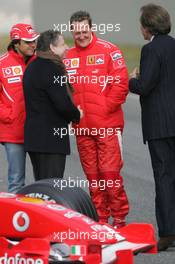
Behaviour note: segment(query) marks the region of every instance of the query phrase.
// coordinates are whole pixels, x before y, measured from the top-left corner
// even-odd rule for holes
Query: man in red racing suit
[[[11,42],[8,46],[8,52],[0,57],[0,142],[4,145],[8,162],[8,192],[16,192],[21,189],[24,185],[25,181],[25,155],[23,143],[24,143],[24,130],[25,112],[25,108],[23,92],[23,87],[22,82],[23,74],[27,65],[35,58],[34,54],[36,46],[36,39],[38,38],[39,34],[33,30],[32,25],[24,24],[20,23],[15,25],[11,28],[10,35]]]
[[[121,135],[124,125],[123,112],[121,106],[125,101],[128,91],[128,75],[126,66],[124,62],[123,56],[119,48],[109,42],[97,38],[92,32],[90,15],[86,12],[82,11],[78,11],[71,16],[70,23],[75,43],[75,47],[71,48],[67,53],[66,59],[64,61],[69,76],[69,80],[75,89],[73,95],[75,104],[82,110],[83,116],[79,125],[74,125],[74,129],[76,136],[78,149],[82,166],[87,178],[89,182],[89,189],[92,199],[97,211],[100,222],[108,222],[108,217],[113,216],[113,226],[118,228],[125,225],[125,219],[129,209],[128,200],[124,189],[123,182],[120,172],[123,164]]]

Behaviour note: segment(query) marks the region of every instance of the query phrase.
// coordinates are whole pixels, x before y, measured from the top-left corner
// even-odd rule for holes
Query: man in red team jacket
[[[4,145],[6,152],[8,163],[8,192],[15,192],[19,190],[24,184],[25,180],[25,155],[23,146],[24,138],[24,131],[25,109],[23,94],[22,80],[24,71],[26,67],[34,57],[34,54],[36,46],[36,39],[38,38],[39,34],[34,31],[31,25],[25,24],[15,24],[11,29],[10,33],[10,37],[11,41],[8,47],[8,52],[0,57],[0,142]]]
[[[128,75],[123,56],[119,48],[111,43],[97,38],[92,31],[92,23],[89,13],[82,11],[78,11],[71,16],[70,23],[73,36],[75,42],[75,46],[69,50],[64,61],[69,75],[69,81],[73,84],[74,90],[74,102],[83,112],[83,117],[80,121],[80,125],[74,125],[74,129],[76,133],[77,144],[82,166],[89,182],[89,187],[90,193],[98,214],[100,222],[108,222],[108,217],[113,216],[113,226],[118,228],[125,225],[125,219],[129,209],[128,200],[124,189],[123,182],[120,172],[123,164],[121,135],[124,125],[123,112],[121,106],[125,101],[128,91]]]

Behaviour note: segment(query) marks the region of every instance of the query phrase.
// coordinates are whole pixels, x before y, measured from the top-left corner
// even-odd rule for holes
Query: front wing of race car
[[[153,227],[149,224],[140,224],[138,223],[130,224],[116,231],[109,224],[101,225],[88,217],[76,212],[61,205],[43,201],[39,199],[35,199],[18,195],[4,193],[0,193],[0,209],[1,213],[0,224],[0,264],[34,264],[55,263],[99,263],[108,264],[112,263],[121,264],[134,264],[133,256],[139,252],[156,253],[157,251]],[[83,238],[80,234],[84,234]]]

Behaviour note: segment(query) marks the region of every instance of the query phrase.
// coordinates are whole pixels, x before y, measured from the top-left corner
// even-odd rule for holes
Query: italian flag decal
[[[71,254],[74,255],[81,256],[85,256],[86,254],[86,246],[82,245],[75,245],[71,247]]]

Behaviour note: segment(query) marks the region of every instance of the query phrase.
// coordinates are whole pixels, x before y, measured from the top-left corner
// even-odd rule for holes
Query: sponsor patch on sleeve
[[[110,55],[113,62],[113,66],[115,69],[118,68],[123,68],[121,67],[125,66],[125,64],[123,56],[120,50],[117,50],[112,52],[111,51]]]
[[[121,59],[122,59],[123,56],[122,55],[120,51],[118,50],[111,52],[110,55],[113,61],[115,61]]]

